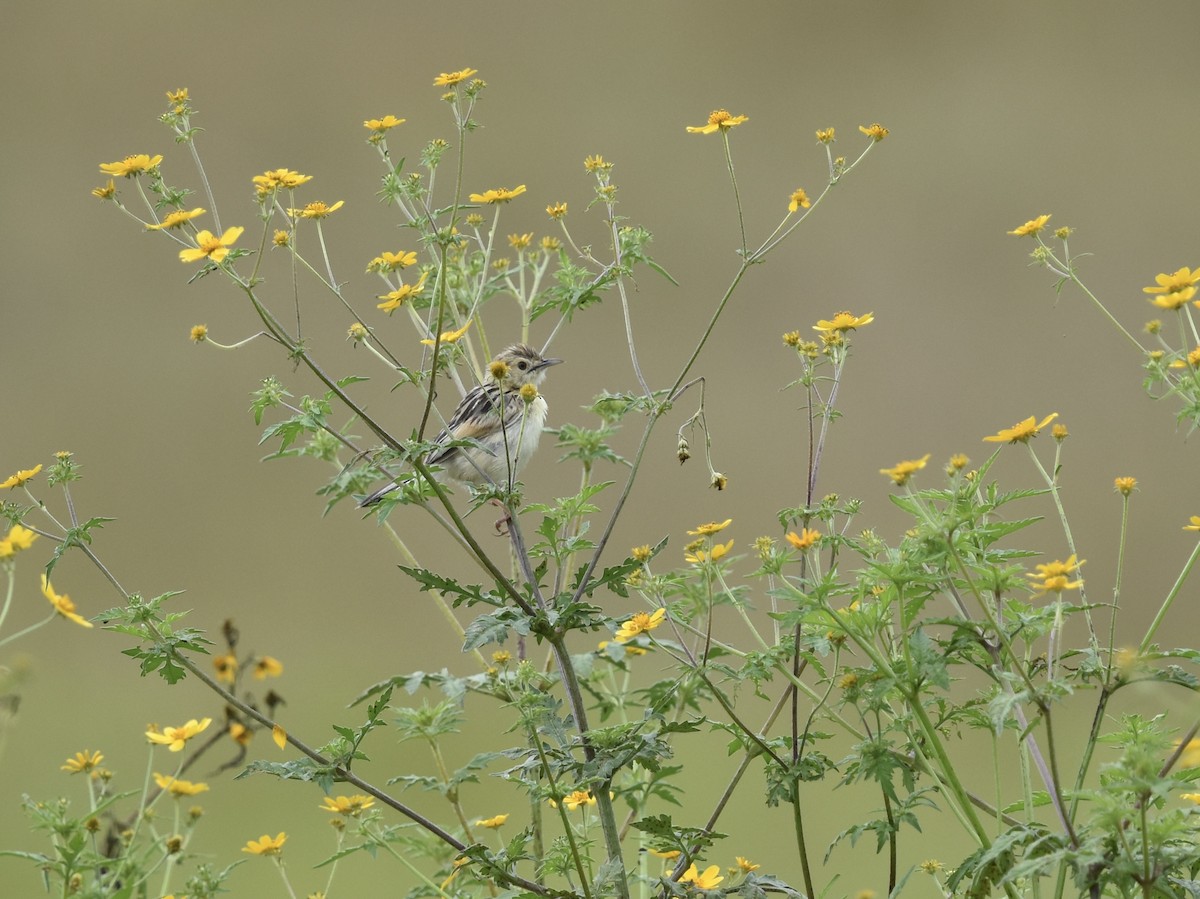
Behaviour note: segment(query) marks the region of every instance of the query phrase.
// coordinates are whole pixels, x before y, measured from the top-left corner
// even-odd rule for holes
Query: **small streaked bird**
[[[540,387],[548,367],[562,363],[562,359],[544,358],[536,349],[518,343],[502,351],[488,368],[493,380],[470,389],[434,442],[443,443],[459,440],[475,440],[479,446],[451,446],[432,452],[426,459],[427,464],[442,466],[442,476],[464,483],[483,484],[488,482],[507,483],[510,472],[514,478],[528,462],[538,445],[549,408],[539,392],[530,403],[520,393],[526,385]],[[366,507],[376,504],[387,494],[399,488],[399,484],[391,483],[362,499],[358,506]],[[503,372],[503,377],[495,379],[496,370]]]

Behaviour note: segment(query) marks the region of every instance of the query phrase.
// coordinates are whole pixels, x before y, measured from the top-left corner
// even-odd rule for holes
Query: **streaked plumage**
[[[495,358],[507,366],[507,374],[501,382],[491,382],[477,386],[468,392],[436,439],[438,443],[468,439],[478,441],[479,447],[451,446],[433,452],[427,458],[428,464],[442,466],[444,476],[463,483],[508,482],[510,468],[514,478],[528,462],[539,442],[548,411],[547,403],[540,393],[528,404],[521,395],[521,388],[528,384],[538,387],[544,379],[547,368],[564,360],[543,358],[537,350],[519,343],[506,349]],[[392,483],[369,495],[360,502],[361,507],[373,505],[399,485]]]

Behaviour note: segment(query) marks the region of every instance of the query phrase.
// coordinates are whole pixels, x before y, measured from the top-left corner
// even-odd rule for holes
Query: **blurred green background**
[[[95,548],[126,586],[149,595],[182,588],[191,623],[215,631],[232,616],[248,649],[283,660],[284,723],[314,744],[363,715],[344,706],[363,686],[404,670],[472,670],[424,596],[402,577],[385,534],[346,507],[324,518],[314,490],[328,472],[313,461],[262,465],[248,394],[271,373],[298,395],[317,388],[264,343],[226,354],[187,341],[193,323],[227,344],[255,330],[243,300],[215,277],[190,285],[173,247],[88,194],[104,181],[96,166],[135,153],[164,153],[168,182],[197,186],[186,154],[156,120],[169,89],[188,86],[204,132],[198,142],[226,224],[255,225],[250,176],[282,165],[315,176],[300,197],[347,203],[325,229],[339,277],[358,306],[370,308],[379,283],[361,272],[371,256],[409,243],[375,195],[381,171],[361,121],[391,113],[409,120],[390,138],[393,154],[413,157],[430,137],[454,137],[433,76],[470,65],[488,82],[466,164],[467,190],[528,184],[528,195],[505,208],[501,231],[548,233],[545,204],[567,200],[576,240],[603,245],[600,217],[583,213],[592,191],[581,160],[595,152],[614,162],[623,215],[655,232],[654,254],[681,286],[644,274],[632,301],[645,372],[655,386],[670,383],[736,268],[737,225],[718,139],[685,133],[720,105],[751,120],[732,135],[751,242],[773,230],[794,188],[820,192],[826,167],[813,130],[836,126],[841,154],[857,156],[860,124],[883,122],[892,135],[743,286],[701,359],[717,467],[731,477],[727,492],[710,491],[701,460],[678,466],[673,431],[691,411],[686,401],[657,432],[640,486],[615,537],[614,552],[670,534],[674,553],[697,522],[732,517],[740,550],[761,533],[779,533],[774,509],[800,501],[803,464],[799,394],[779,392],[799,371],[779,336],[843,309],[877,316],[858,337],[819,489],[865,500],[857,523],[894,539],[905,526],[877,469],[931,452],[934,473],[954,451],[984,458],[982,437],[1029,415],[1058,411],[1070,429],[1062,484],[1094,601],[1110,593],[1120,508],[1111,479],[1137,476],[1121,634],[1139,637],[1192,545],[1179,526],[1199,511],[1194,447],[1174,424],[1175,407],[1144,397],[1136,354],[1075,290],[1056,296],[1050,274],[1026,267],[1031,243],[1004,234],[1040,212],[1073,227],[1083,276],[1132,331],[1154,314],[1140,290],[1159,272],[1197,263],[1197,79],[1180,47],[1200,24],[1195,4],[696,2],[556,4],[260,3],[9,4],[4,55],[0,351],[6,383],[0,477],[71,449],[88,477],[73,492],[82,516],[114,516]],[[56,622],[0,655],[29,673],[0,755],[0,848],[42,849],[17,807],[21,796],[83,795],[58,766],[80,748],[102,749],[125,789],[141,782],[144,726],[221,712],[201,686],[140,679],[122,637]],[[223,776],[203,799],[209,815],[194,848],[227,862],[250,837],[289,830],[288,865],[299,892],[319,889],[324,877],[307,869],[332,848],[315,788]],[[552,350],[569,361],[545,385],[553,423],[591,421],[579,408],[601,391],[633,388],[617,304],[609,302],[564,331]],[[369,357],[343,341],[347,319],[315,283],[302,285],[313,348],[333,372],[375,375],[371,408],[406,434],[414,412]],[[784,809],[762,810],[757,779],[739,799],[714,863],[742,853],[789,880],[799,876]],[[335,895],[397,896],[409,881],[394,863],[356,858],[342,865]],[[70,555],[54,580],[90,616],[118,600],[84,558]],[[50,550],[44,540],[22,558],[10,633],[46,614],[35,579]],[[526,483],[534,501],[573,491],[577,476],[546,444]],[[393,516],[424,564],[468,573],[414,512]],[[734,763],[719,752],[693,753],[696,824]],[[851,873],[833,892],[883,887],[871,848],[835,851],[830,869]],[[901,847],[908,860],[953,854],[960,846],[944,813]],[[382,736],[369,775],[428,770],[427,753]],[[813,828],[816,851],[874,801],[846,791]],[[270,864],[252,859],[234,878],[234,896],[279,894]],[[25,897],[41,892],[31,865],[0,858],[0,894]],[[1200,615],[1190,586],[1163,632],[1167,642],[1192,640]],[[521,810],[495,783],[467,800],[477,816]],[[1036,483],[1024,452],[1008,453],[996,470],[1010,488]],[[1142,692],[1137,701],[1187,717],[1184,693]],[[1062,534],[1047,523],[1034,534],[1050,559],[1066,557]],[[398,345],[411,337],[404,322],[379,317]],[[974,786],[990,784],[990,756],[983,751]],[[459,764],[478,749],[478,733],[457,746]],[[1089,713],[1086,696],[1071,707],[1082,722]],[[253,752],[281,756],[261,737]],[[508,340],[494,315],[491,339]]]

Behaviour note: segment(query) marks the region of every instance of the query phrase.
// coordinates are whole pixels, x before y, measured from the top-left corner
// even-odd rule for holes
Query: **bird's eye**
[[[518,363],[518,368],[524,372],[528,367],[528,363],[526,361],[522,361]]]

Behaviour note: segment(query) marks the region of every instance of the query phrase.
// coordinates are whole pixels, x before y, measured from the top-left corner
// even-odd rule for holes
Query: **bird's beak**
[[[563,363],[566,360],[555,358],[550,358],[548,359],[543,359],[541,363],[536,367],[540,369]]]

